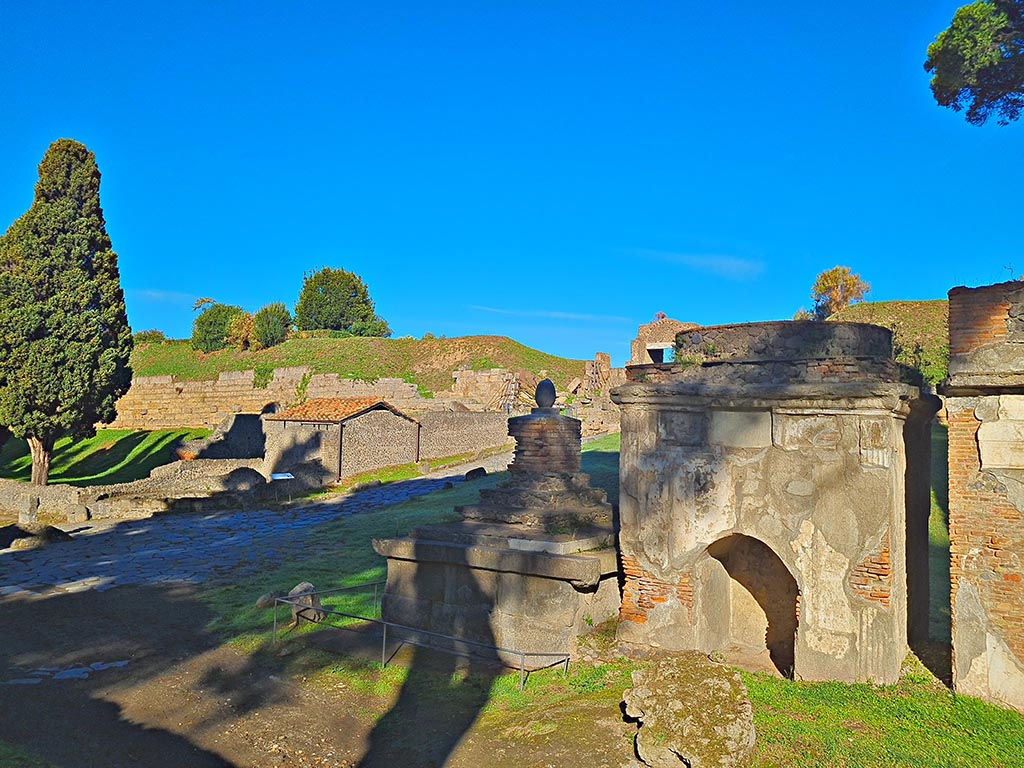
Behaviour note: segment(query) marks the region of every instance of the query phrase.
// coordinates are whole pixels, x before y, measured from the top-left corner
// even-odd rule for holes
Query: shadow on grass
[[[952,687],[951,583],[950,576],[950,544],[948,534],[949,515],[948,506],[948,427],[935,423],[932,428],[931,441],[931,478],[932,498],[929,522],[929,614],[928,643],[915,649],[922,662],[932,673],[948,687]]]
[[[184,429],[152,431],[100,430],[95,437],[76,441],[65,439],[57,442],[51,461],[50,482],[56,484],[66,483],[82,486],[102,485],[129,482],[147,477],[154,468],[176,460],[175,448],[182,440],[205,434],[205,430]],[[28,481],[31,474],[31,461],[27,444],[21,439],[9,438],[0,451],[0,477]]]

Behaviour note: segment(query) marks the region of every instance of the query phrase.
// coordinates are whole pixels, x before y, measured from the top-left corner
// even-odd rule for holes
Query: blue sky
[[[637,327],[658,312],[702,325],[787,318],[809,304],[809,288],[820,271],[842,263],[871,283],[870,300],[943,298],[952,286],[989,284],[1024,274],[1019,180],[1024,176],[1024,125],[973,127],[933,102],[922,65],[928,43],[948,24],[959,2],[768,3],[759,2],[281,3],[0,2],[0,229],[29,207],[38,163],[51,140],[76,138],[96,153],[103,177],[101,198],[120,267],[132,327],[189,336],[195,298],[210,297],[254,311],[272,300],[294,306],[305,273],[327,265],[361,274],[395,336],[501,334],[554,354],[586,359],[604,350],[622,365]]]

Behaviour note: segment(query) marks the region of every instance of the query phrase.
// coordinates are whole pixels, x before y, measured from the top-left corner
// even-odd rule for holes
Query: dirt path
[[[613,705],[574,705],[571,712],[529,710],[497,718],[479,713],[488,696],[486,684],[472,696],[449,697],[440,682],[464,672],[486,682],[497,672],[468,668],[462,659],[404,649],[395,662],[412,668],[404,686],[383,693],[350,691],[342,681],[305,680],[301,662],[269,652],[248,656],[220,643],[201,629],[210,618],[189,587],[125,587],[100,593],[94,591],[29,600],[9,597],[0,606],[4,619],[0,647],[0,677],[6,680],[40,679],[36,684],[9,684],[0,689],[0,739],[27,748],[62,768],[166,766],[270,768],[274,766],[316,766],[335,768],[383,766],[560,766],[581,763],[597,768],[635,765],[628,756],[628,741],[633,731]],[[380,639],[335,629],[292,644],[296,656],[310,656],[310,664],[323,665],[315,651],[327,646],[349,658],[377,658]],[[87,677],[61,679],[62,674],[89,669]]]

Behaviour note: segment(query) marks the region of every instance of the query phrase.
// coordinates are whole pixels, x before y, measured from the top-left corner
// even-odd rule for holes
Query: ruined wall
[[[654,363],[671,363],[673,355],[673,347],[676,337],[680,332],[699,328],[697,324],[678,321],[670,318],[662,318],[651,323],[639,326],[637,337],[631,342],[631,354],[630,365],[642,365]],[[662,358],[657,360],[652,358],[651,349],[655,350],[656,355],[660,354]]]
[[[485,370],[472,370],[466,369],[458,370],[453,373],[454,378],[451,395],[462,400],[477,404],[481,408],[489,406],[497,408],[497,402],[507,383],[514,375],[502,367]]]
[[[677,649],[720,650],[732,644],[747,645],[759,638],[781,672],[805,679],[896,681],[908,645],[906,503],[927,496],[927,485],[908,493],[904,430],[925,431],[937,404],[903,379],[904,372],[892,363],[887,330],[873,327],[822,329],[823,324],[772,323],[705,329],[692,342],[715,360],[686,367],[650,366],[630,369],[632,381],[612,393],[623,410],[620,492],[620,544],[625,580],[619,636],[626,643]],[[914,551],[927,546],[926,538],[909,543]],[[927,464],[928,454],[913,457]]]
[[[133,379],[131,388],[117,403],[117,419],[110,427],[120,429],[169,429],[189,426],[215,429],[228,417],[237,413],[260,413],[270,404],[286,405],[297,402],[304,397],[351,397],[372,396],[379,397],[400,408],[417,407],[431,407],[431,402],[419,396],[416,386],[398,379],[385,379],[369,382],[341,378],[336,374],[314,374],[308,367],[276,368],[266,387],[255,387],[255,371],[223,372],[213,381],[176,381],[170,376],[138,377]]]
[[[485,412],[443,411],[412,414],[421,422],[422,428],[420,436],[420,458],[426,460],[472,453],[509,444],[507,417],[503,413]]]
[[[944,387],[949,423],[949,506],[954,663],[953,667],[954,687],[960,692],[998,701],[1024,711],[1024,566],[1020,560],[1024,549],[1024,326],[1024,283],[1014,282],[974,289],[956,288],[950,291],[950,375]]]
[[[387,410],[375,410],[350,419],[344,423],[342,430],[341,451],[341,476],[346,477],[379,468],[419,461],[419,439],[420,425]]]
[[[198,427],[215,430],[234,414],[259,414],[269,407],[290,405],[307,398],[336,397],[379,397],[404,412],[448,414],[469,411],[476,413],[499,413],[498,398],[512,374],[504,369],[455,371],[452,392],[437,393],[435,398],[421,398],[415,385],[399,379],[385,378],[370,382],[346,379],[336,374],[313,374],[309,367],[276,368],[266,386],[256,386],[256,371],[223,372],[213,381],[177,381],[171,376],[135,377],[129,390],[117,403],[117,418],[110,428],[147,430]],[[580,406],[580,417],[590,425],[584,429],[588,435],[617,430],[618,411],[608,398],[608,389],[624,380],[624,369],[611,369],[609,357],[599,352],[594,361],[588,361],[586,389],[601,391],[601,395]],[[463,440],[468,447],[451,452],[428,453],[428,457],[475,451],[495,444],[488,439],[486,444]]]

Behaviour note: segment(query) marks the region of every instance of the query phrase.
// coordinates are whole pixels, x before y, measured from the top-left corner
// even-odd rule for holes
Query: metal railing
[[[383,620],[379,618],[367,617],[323,607],[316,608],[298,601],[302,598],[335,593],[374,586],[374,611],[378,605],[378,586],[386,583],[382,581],[366,584],[304,593],[276,598],[274,607],[273,644],[278,644],[278,605],[288,605],[333,616],[354,619],[382,626],[381,665],[385,668],[389,660],[395,656],[403,645],[407,644],[456,655],[469,656],[466,651],[460,652],[457,648],[471,646],[483,650],[490,650],[518,657],[520,678],[519,685],[520,692],[526,687],[526,658],[550,658],[558,660],[544,666],[562,665],[562,675],[568,674],[569,655],[563,652],[528,652],[466,639]],[[396,638],[399,644],[391,656],[387,656],[388,628],[394,631],[406,631],[415,635],[441,639],[450,641],[456,649],[450,649],[408,638]]]

